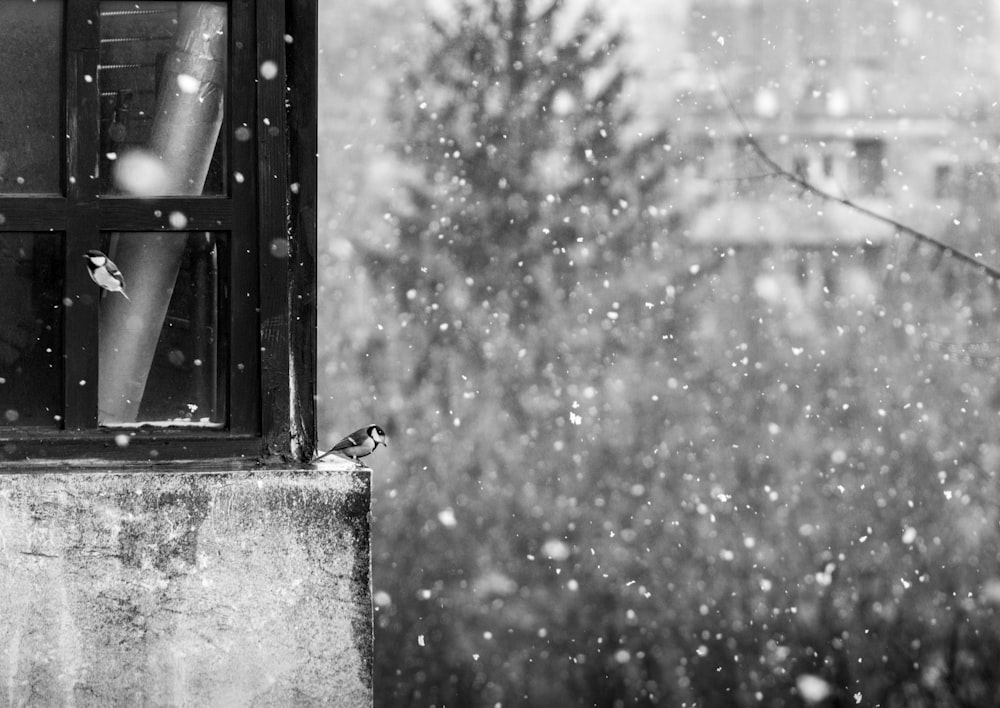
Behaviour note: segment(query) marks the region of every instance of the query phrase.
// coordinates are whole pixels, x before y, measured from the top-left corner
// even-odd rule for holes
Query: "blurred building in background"
[[[843,207],[801,197],[776,180],[767,178],[726,98],[727,94],[760,145],[781,164],[832,194],[843,196],[937,236],[968,244],[983,235],[995,218],[998,189],[998,66],[1000,11],[989,0],[914,0],[907,2],[856,0],[835,3],[800,0],[689,0],[683,13],[673,12],[673,26],[664,29],[663,45],[679,48],[669,55],[639,50],[643,109],[669,127],[678,177],[674,207],[686,211],[689,238],[714,244],[782,243],[803,247],[836,244],[878,244],[892,236],[892,229]],[[654,46],[648,27],[661,13],[635,14],[639,45]]]

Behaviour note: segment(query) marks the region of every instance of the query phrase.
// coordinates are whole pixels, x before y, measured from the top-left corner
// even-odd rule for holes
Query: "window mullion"
[[[98,247],[100,231],[97,206],[99,139],[98,51],[100,35],[99,3],[94,0],[75,0],[66,4],[66,65],[65,86],[66,100],[65,189],[69,210],[66,224],[64,320],[64,427],[69,430],[93,429],[97,425],[98,319],[99,292],[90,280],[83,257],[87,250]]]
[[[228,266],[230,287],[227,295],[230,323],[230,423],[233,431],[256,434],[261,427],[259,313],[258,208],[236,208],[233,217],[233,234],[230,245]],[[232,199],[237,205],[257,205],[259,131],[268,129],[257,118],[257,91],[251,89],[249,78],[258,76],[257,34],[255,29],[257,20],[256,4],[248,0],[233,3],[233,31],[230,41],[232,68],[228,79],[232,110],[230,115],[229,134],[232,156],[232,173],[241,177],[230,181]]]
[[[257,102],[260,158],[258,166],[260,216],[259,237],[262,329],[261,333],[263,425],[264,443],[273,449],[279,446],[277,440],[287,435],[291,399],[287,397],[290,371],[287,354],[289,338],[287,314],[289,303],[288,276],[288,260],[289,246],[286,227],[288,188],[285,98],[283,90],[285,83],[285,54],[284,31],[261,34],[257,42],[258,62],[263,77],[265,67],[272,67],[271,79],[259,80]],[[257,7],[258,27],[285,27],[284,2],[260,2]]]
[[[231,231],[234,211],[232,199],[217,197],[175,197],[129,198],[113,196],[100,198],[99,203],[99,213],[102,229],[106,231],[158,231],[171,230],[194,231]]]

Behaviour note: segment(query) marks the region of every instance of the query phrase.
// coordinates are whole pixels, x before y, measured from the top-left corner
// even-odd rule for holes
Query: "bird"
[[[352,459],[359,465],[363,464],[358,460],[372,453],[380,444],[387,445],[387,437],[383,429],[379,425],[371,424],[352,433],[340,441],[325,453],[313,460],[318,461],[331,454],[337,453]]]
[[[126,293],[124,279],[119,269],[110,258],[100,250],[92,249],[82,256],[87,259],[87,266],[89,274],[94,282],[107,291],[121,293],[127,300],[132,301]]]

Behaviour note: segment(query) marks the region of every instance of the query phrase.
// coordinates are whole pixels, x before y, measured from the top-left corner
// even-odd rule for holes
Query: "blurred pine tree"
[[[630,117],[618,37],[594,12],[575,15],[562,3],[460,2],[433,24],[392,99],[396,189],[385,223],[351,240],[364,265],[343,295],[358,297],[330,329],[359,340],[339,358],[348,387],[338,405],[381,407],[392,439],[375,483],[376,703],[380,706],[602,705],[801,705],[803,685],[831,705],[995,705],[1000,683],[992,659],[1000,649],[995,617],[1000,579],[996,471],[1000,450],[995,350],[988,347],[997,294],[946,263],[934,271],[920,253],[858,248],[804,253],[764,242],[735,249],[684,243],[684,220],[670,208],[664,135],[640,136]],[[946,344],[981,340],[981,350]],[[333,265],[347,271],[355,261],[344,257]]]
[[[580,271],[615,269],[650,236],[643,208],[647,195],[662,185],[664,135],[636,136],[621,92],[628,76],[616,56],[621,37],[606,30],[594,9],[560,32],[563,2],[552,2],[538,14],[529,14],[526,0],[511,2],[459,3],[455,15],[433,23],[434,32],[426,60],[409,71],[392,110],[398,126],[396,151],[414,171],[407,184],[411,210],[395,214],[399,237],[386,260],[374,253],[370,270],[396,290],[399,307],[430,327],[463,319],[469,306],[507,311],[515,325],[538,321],[577,286]]]
[[[666,261],[662,245],[671,216],[656,207],[663,198],[667,160],[665,134],[641,135],[623,94],[629,75],[618,53],[621,39],[593,8],[575,14],[561,2],[458,2],[433,22],[425,59],[414,62],[392,104],[406,199],[391,210],[394,238],[365,254],[369,274],[379,292],[393,293],[399,323],[385,331],[385,348],[372,358],[370,374],[398,384],[390,425],[406,432],[397,453],[405,456],[412,478],[396,481],[392,503],[408,513],[379,518],[388,548],[407,548],[419,537],[419,544],[453,544],[435,555],[375,555],[377,586],[394,598],[412,596],[414,582],[428,590],[425,604],[404,601],[379,611],[377,674],[397,678],[384,703],[477,705],[516,697],[530,685],[532,699],[559,704],[587,683],[583,677],[593,668],[560,662],[556,681],[536,656],[573,655],[584,649],[567,626],[580,612],[559,610],[566,581],[547,565],[534,562],[546,542],[563,544],[585,498],[598,493],[608,464],[627,451],[638,429],[626,415],[624,435],[598,431],[597,417],[573,408],[603,388],[618,345],[608,328],[641,312],[651,283],[662,294],[677,265]],[[581,444],[579,419],[592,417],[594,444]],[[661,343],[662,327],[646,317],[648,331],[638,338]],[[425,663],[418,636],[444,655]],[[455,510],[437,522],[441,509]]]

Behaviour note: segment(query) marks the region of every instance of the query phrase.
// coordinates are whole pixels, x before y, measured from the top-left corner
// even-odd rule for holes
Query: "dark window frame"
[[[97,76],[100,33],[99,0],[64,1],[64,123],[62,195],[0,195],[0,232],[59,231],[64,237],[65,294],[93,288],[81,259],[86,250],[99,247],[102,231],[228,231],[230,282],[219,285],[228,288],[229,347],[228,421],[222,430],[181,427],[102,428],[97,423],[97,386],[73,385],[81,380],[97,381],[98,305],[81,303],[63,309],[63,429],[0,428],[0,463],[142,463],[221,458],[255,464],[274,460],[299,461],[310,458],[315,446],[316,316],[316,128],[317,0],[229,0],[229,62],[225,130],[230,162],[227,195],[144,199],[98,195],[98,180],[81,178],[96,173],[100,152],[100,112]],[[179,208],[188,219],[183,229],[173,229],[166,216]],[[257,68],[266,60],[278,66],[276,78],[262,79]],[[287,258],[271,256],[274,241],[288,239]],[[235,127],[251,127],[251,140],[234,140]],[[130,442],[122,447],[115,438],[128,433]],[[235,171],[245,175],[241,183],[231,178]]]

